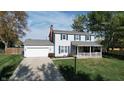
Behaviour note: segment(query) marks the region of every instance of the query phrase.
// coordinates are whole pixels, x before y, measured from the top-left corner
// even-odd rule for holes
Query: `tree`
[[[77,15],[73,21],[72,27],[75,31],[82,32],[86,31],[87,29],[86,30],[87,26],[86,24],[87,20],[87,19],[85,15]]]
[[[3,44],[4,42],[5,48],[5,49],[10,45],[9,43],[13,42],[14,44],[17,40],[18,41],[19,38],[25,35],[25,29],[27,29],[27,17],[28,17],[26,13],[27,12],[18,11],[14,12],[16,11],[1,11],[0,14],[0,40]]]
[[[124,35],[124,12],[111,12],[103,11],[105,12],[101,11],[103,12],[99,11],[94,11],[96,12],[91,12],[88,14],[89,28],[92,32],[96,33],[97,36],[100,37],[104,38],[103,43],[104,45],[107,49],[107,51],[109,47],[113,47],[112,48],[116,46],[122,47],[119,45],[124,45],[124,37],[123,39]]]

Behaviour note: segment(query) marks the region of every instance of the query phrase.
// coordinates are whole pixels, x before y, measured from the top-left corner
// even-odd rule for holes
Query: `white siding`
[[[61,40],[61,35],[59,34],[55,34],[55,56],[67,56],[69,54],[67,53],[60,53],[59,55],[59,46],[72,46],[69,44],[71,44],[70,40]],[[72,37],[73,36],[69,36],[67,37],[71,39]]]
[[[67,46],[71,47],[71,41],[74,41],[74,35],[68,35],[68,40],[61,40],[61,34],[55,34],[55,38],[54,49],[55,56],[67,56],[69,54],[67,53],[59,53],[59,46]],[[85,41],[85,35],[81,35],[81,40],[79,41]],[[94,41],[94,36],[91,36],[91,41]],[[88,41],[90,41],[89,39]],[[86,42],[87,42],[87,41],[86,40]]]

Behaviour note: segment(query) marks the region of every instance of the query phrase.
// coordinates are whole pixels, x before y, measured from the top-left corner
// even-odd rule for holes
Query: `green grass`
[[[19,64],[23,58],[22,56],[18,55],[0,55],[0,80],[8,80],[9,78],[13,73],[16,68]]]
[[[113,81],[124,80],[124,60],[121,60],[113,58],[103,58],[99,59],[77,59],[77,70],[75,74],[74,69],[74,59],[68,59],[54,60],[55,65],[58,67],[63,76],[64,76],[65,80],[93,80],[97,81],[98,80],[109,80]]]

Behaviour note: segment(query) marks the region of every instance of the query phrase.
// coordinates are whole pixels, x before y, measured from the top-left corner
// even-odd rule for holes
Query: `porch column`
[[[90,47],[90,57],[91,55],[91,45]]]

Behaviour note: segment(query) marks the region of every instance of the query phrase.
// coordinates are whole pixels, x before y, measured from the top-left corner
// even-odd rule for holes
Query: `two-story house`
[[[48,56],[49,53],[55,53],[55,57],[63,57],[75,55],[80,58],[98,58],[102,57],[102,45],[99,44],[95,42],[95,35],[89,33],[83,32],[71,31],[55,30],[54,30],[52,26],[50,27],[49,40],[27,40],[25,43],[25,57],[31,57],[29,56],[33,57]],[[31,48],[32,46],[33,48],[33,49]],[[38,46],[40,47],[35,47]]]
[[[76,55],[78,57],[86,58],[86,57],[90,58],[91,57],[102,57],[102,45],[99,44],[95,42],[95,35],[88,33],[84,32],[70,31],[57,30],[53,30],[53,28],[50,29],[49,39],[52,43],[53,41],[54,47],[54,52],[56,57],[63,57],[71,55]]]

